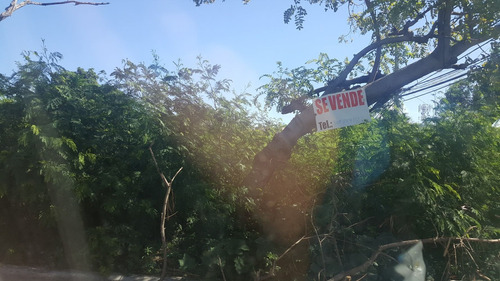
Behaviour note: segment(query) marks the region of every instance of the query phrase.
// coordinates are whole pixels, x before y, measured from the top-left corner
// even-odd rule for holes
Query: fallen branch
[[[45,3],[41,2],[35,2],[30,0],[26,0],[19,3],[17,3],[18,1],[17,0],[13,0],[5,9],[5,11],[0,14],[0,21],[1,21],[12,15],[14,11],[15,11],[25,6],[30,5],[44,6],[59,5],[69,4],[80,5],[91,5],[95,6],[106,5],[111,4],[108,2],[93,2],[71,1],[65,1],[49,2]]]
[[[276,170],[282,169],[291,157],[292,151],[298,140],[303,136],[313,131],[316,127],[315,115],[312,105],[308,105],[299,112],[281,132],[277,133],[269,143],[254,157],[252,169],[243,182],[244,186],[248,187],[251,196],[258,196],[262,193],[261,190],[266,187]],[[394,93],[399,90],[404,86],[426,75],[436,71],[450,67],[455,64],[459,56],[471,47],[487,40],[500,34],[500,24],[494,27],[494,31],[490,34],[458,42],[449,48],[446,53],[446,56],[437,49],[425,57],[399,70],[385,76],[370,83],[365,86],[365,90],[368,104],[372,105],[388,98]],[[361,54],[363,55],[380,46],[391,43],[404,42],[404,37],[386,38],[372,44],[361,51],[351,62],[359,59]],[[351,70],[349,65],[339,76],[330,83],[325,90],[325,94],[331,93],[330,89],[336,88],[345,78]],[[415,37],[408,37],[406,41],[411,41],[415,42]],[[432,38],[433,34],[429,33],[427,37]]]
[[[367,270],[375,261],[380,254],[384,251],[388,249],[399,247],[412,245],[417,243],[421,241],[424,244],[445,242],[456,241],[461,242],[466,241],[470,242],[487,243],[500,243],[500,239],[491,239],[469,238],[458,238],[443,237],[439,238],[430,238],[419,240],[417,239],[398,242],[382,245],[372,255],[366,262],[361,265],[335,275],[335,276],[327,281],[337,281],[344,280],[344,278],[358,274],[363,272]]]

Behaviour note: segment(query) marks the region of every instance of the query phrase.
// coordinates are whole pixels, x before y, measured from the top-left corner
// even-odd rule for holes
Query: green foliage
[[[27,54],[17,73],[10,77],[2,77],[0,106],[1,146],[0,215],[3,229],[11,228],[20,233],[44,232],[36,240],[3,232],[0,246],[1,260],[22,263],[64,266],[65,253],[61,251],[61,239],[57,232],[58,219],[55,213],[64,213],[63,207],[55,203],[49,192],[51,188],[57,193],[74,195],[78,204],[72,208],[82,211],[92,265],[101,272],[158,272],[157,257],[160,249],[159,224],[163,192],[160,179],[147,148],[152,145],[162,171],[168,176],[182,165],[184,171],[174,183],[174,212],[167,223],[167,235],[170,266],[216,278],[223,272],[228,276],[249,276],[258,263],[264,263],[264,254],[256,261],[249,248],[258,237],[250,217],[240,221],[253,206],[245,199],[246,189],[238,187],[251,165],[252,158],[278,128],[260,112],[250,110],[248,94],[234,94],[229,91],[229,81],[215,79],[220,67],[200,59],[198,68],[188,68],[179,63],[173,73],[160,65],[158,56],[150,67],[125,60],[123,68],[117,68],[110,80],[92,70],[67,71],[55,63],[60,56]]]
[[[41,222],[37,220],[54,211],[65,213],[46,192],[52,185],[57,190],[65,187],[74,194],[85,215],[83,219],[89,229],[91,255],[98,255],[95,260],[96,266],[103,270],[110,270],[119,264],[112,257],[115,253],[125,260],[142,252],[141,248],[156,235],[151,231],[142,232],[128,239],[131,245],[111,243],[106,247],[95,241],[105,239],[102,234],[91,229],[107,229],[110,237],[118,237],[122,234],[132,234],[132,231],[122,231],[117,234],[113,229],[126,227],[138,230],[145,222],[151,224],[156,221],[156,209],[158,192],[146,191],[143,187],[156,185],[158,181],[153,179],[154,169],[148,168],[150,161],[146,148],[153,139],[147,139],[147,135],[159,138],[163,128],[153,119],[149,118],[142,106],[136,101],[108,85],[98,85],[99,76],[92,71],[79,70],[72,72],[52,66],[42,57],[35,62],[27,55],[27,61],[11,79],[4,93],[2,123],[9,134],[2,134],[6,141],[2,141],[2,189],[7,191],[4,199],[9,208],[20,208],[31,201],[34,205],[27,208],[34,213],[24,219],[33,223],[34,230]],[[138,271],[137,265],[131,258],[129,264],[123,264],[123,269]],[[103,260],[103,250],[112,246],[111,255]],[[52,216],[43,220],[52,226],[56,223]],[[41,240],[29,243],[45,245],[46,241]],[[34,257],[38,263],[43,261],[43,257]],[[11,118],[12,122],[8,122],[4,117]],[[39,197],[47,199],[39,202]],[[94,251],[101,251],[100,256]]]
[[[393,107],[377,112],[372,123],[307,135],[299,140],[290,159],[263,190],[260,201],[248,200],[248,190],[240,185],[251,167],[253,158],[279,129],[280,125],[267,118],[263,110],[252,109],[251,96],[230,91],[230,81],[216,79],[220,67],[201,59],[195,68],[186,67],[178,62],[171,71],[162,66],[157,55],[150,66],[127,61],[108,78],[91,70],[68,71],[56,64],[60,54],[26,53],[24,62],[11,77],[0,77],[0,228],[13,230],[0,232],[0,262],[67,266],[58,220],[72,209],[80,210],[89,249],[89,259],[95,270],[158,274],[161,265],[159,225],[164,190],[148,150],[151,145],[163,173],[169,178],[182,166],[184,171],[174,181],[172,209],[166,227],[169,268],[195,274],[204,279],[246,280],[268,274],[276,280],[326,279],[366,261],[380,245],[408,239],[450,236],[454,237],[499,238],[498,222],[500,186],[500,131],[490,125],[500,117],[499,99],[498,52],[495,48],[488,62],[465,81],[452,87],[436,105],[437,115],[419,124],[411,123],[395,102]],[[498,246],[464,245],[456,244],[453,252],[444,246],[424,246],[429,279],[455,275],[472,280],[478,269],[487,276],[494,276],[498,259]],[[344,64],[321,54],[312,68],[280,69],[261,90],[268,95],[268,105],[284,105],[292,92],[309,93],[315,84],[331,80]],[[390,249],[368,268],[366,280],[396,278],[392,269],[402,249]],[[53,198],[69,195],[76,199],[64,205]]]
[[[278,112],[281,112],[284,107],[300,97],[311,96],[318,95],[313,90],[319,85],[323,85],[334,79],[339,72],[347,65],[348,61],[342,62],[336,59],[331,59],[326,53],[321,53],[317,59],[313,59],[306,62],[307,65],[311,65],[311,67],[304,66],[292,69],[285,68],[281,62],[277,63],[278,70],[271,74],[266,74],[261,77],[266,78],[270,81],[258,88],[259,95],[265,95],[266,107],[275,107]],[[355,68],[352,74],[355,75],[364,69],[360,62]]]
[[[417,19],[420,19],[424,14],[428,14],[429,18],[420,26],[414,28],[415,35],[422,35],[428,32],[433,23],[437,19],[439,9],[443,8],[444,2],[440,1],[423,1],[419,0],[401,1],[381,0],[369,1],[365,1],[361,4],[343,0],[308,0],[309,4],[322,6],[326,11],[331,10],[335,12],[342,6],[347,4],[347,8],[350,14],[349,21],[353,30],[358,30],[363,34],[370,32],[374,32],[378,29],[383,38],[394,34],[395,31],[401,31],[405,29],[407,24]],[[492,32],[494,24],[497,23],[499,7],[498,1],[484,1],[480,2],[456,0],[449,2],[457,12],[454,14],[453,25],[454,35],[459,40],[466,38],[467,34],[470,36]],[[284,22],[289,23],[293,16],[295,25],[298,29],[302,29],[307,12],[300,0],[294,0],[292,5],[284,13]],[[377,27],[372,17],[371,11],[376,15]]]
[[[353,267],[362,263],[374,252],[367,248],[374,249],[381,245],[396,241],[429,237],[465,237],[498,238],[498,199],[500,195],[499,156],[500,131],[491,125],[500,115],[498,104],[498,51],[494,50],[490,60],[485,65],[466,80],[452,87],[437,105],[437,115],[420,124],[411,123],[397,106],[379,113],[379,117],[369,124],[340,129],[337,140],[338,153],[330,188],[324,195],[322,203],[315,205],[315,216],[313,222],[316,228],[329,237],[312,248],[313,255],[320,258],[311,264],[310,275],[326,274],[328,278],[343,269]],[[466,279],[477,278],[477,270],[490,277],[495,276],[495,268],[498,264],[498,246],[472,245],[465,246],[458,244],[454,253],[445,248],[446,255],[443,259],[443,248],[426,247],[425,257],[429,276],[460,276]],[[395,265],[393,261],[381,257],[368,271],[368,280],[379,278],[392,278],[391,268]],[[387,252],[396,258],[398,251]],[[342,254],[337,256],[341,248]]]
[[[498,217],[499,177],[499,130],[491,126],[499,117],[498,51],[494,46],[491,58],[467,79],[451,87],[436,107],[438,115],[420,124],[414,124],[402,113],[397,100],[393,107],[379,111],[371,123],[341,129],[336,131],[304,136],[295,148],[291,159],[284,169],[272,180],[264,194],[266,206],[262,212],[264,228],[269,223],[267,234],[284,244],[277,252],[283,252],[303,235],[309,235],[309,275],[311,279],[329,278],[343,270],[358,266],[368,259],[380,245],[402,240],[430,237],[467,237],[498,238]],[[281,108],[293,99],[312,92],[312,82],[323,83],[331,80],[336,70],[335,61],[321,55],[316,69],[298,68],[290,71],[279,64],[277,73],[265,76],[271,81],[260,89],[267,95],[267,103]],[[478,268],[488,276],[495,276],[494,269],[498,261],[496,246],[489,250],[481,245],[467,247],[456,245],[457,252],[448,254],[443,258],[443,248],[427,251],[426,258],[430,276],[457,275],[471,280]],[[379,257],[376,264],[368,269],[368,280],[379,278],[394,278],[394,260]],[[281,270],[289,272],[300,266],[301,261],[282,261],[277,261]],[[387,253],[396,258],[401,249],[394,249]],[[279,280],[291,277],[278,271]],[[298,248],[288,254],[298,253],[303,256]]]
[[[307,13],[306,9],[301,5],[301,0],[294,0],[294,2],[284,13],[284,22],[288,24],[291,20],[293,15],[296,28],[300,30],[303,28],[303,24],[305,20]],[[307,0],[311,4],[318,4],[324,6],[325,11],[332,10],[336,12],[340,6],[346,3],[350,3],[349,1],[343,0]]]

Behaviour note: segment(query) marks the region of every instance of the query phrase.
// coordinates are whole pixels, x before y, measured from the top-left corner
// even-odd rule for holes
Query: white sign
[[[348,126],[356,125],[370,120],[370,116],[364,88],[356,89],[322,96],[314,100],[313,104],[317,127],[317,132]]]

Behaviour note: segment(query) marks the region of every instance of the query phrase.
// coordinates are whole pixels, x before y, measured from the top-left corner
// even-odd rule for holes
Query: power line
[[[462,60],[479,49],[483,52],[475,58],[472,62],[468,61],[470,63],[463,69],[453,69],[441,74],[437,76],[435,76],[443,70],[437,71],[427,75],[422,80],[417,82],[409,87],[401,89],[399,97],[409,97],[401,101],[406,102],[415,99],[437,92],[450,86],[450,85],[463,79],[470,74],[472,70],[481,69],[481,65],[478,69],[477,66],[490,58],[491,54],[488,54],[482,47],[487,44],[497,40],[490,39],[478,45],[473,49],[459,57],[458,61]],[[394,102],[386,108],[394,106]],[[418,93],[422,94],[416,95]]]
[[[487,40],[481,44],[478,44],[474,49],[470,51],[466,54],[464,54],[457,59],[459,60],[463,59],[463,58],[468,56],[472,53],[479,49],[481,49],[483,52],[484,54],[484,50],[482,50],[482,47],[487,44],[495,40],[490,38],[490,39]]]
[[[409,87],[401,89],[403,93],[412,90],[414,90],[410,93],[405,95],[414,94],[427,89],[432,88],[432,85],[440,85],[444,82],[450,82],[453,80],[452,78],[448,79],[448,77],[452,77],[455,73],[460,72],[467,71],[465,70],[454,69],[435,77],[434,76],[441,71],[437,71],[429,75],[422,80],[417,82],[413,85]],[[486,53],[482,47],[494,41],[494,39],[490,39],[480,44],[479,44],[468,52],[459,57],[459,61],[480,49],[482,53],[487,55],[479,59],[477,59],[468,66],[469,70],[467,72],[473,67],[477,65],[491,56]],[[465,75],[462,74],[454,76],[456,78],[460,78]]]
[[[430,94],[434,92],[436,92],[442,89],[446,88],[450,86],[450,84],[445,84],[447,85],[444,85],[432,91],[429,91],[422,94],[416,96],[410,97],[404,100],[404,102],[418,98],[419,98],[426,95]]]
[[[445,83],[451,82],[456,80],[469,74],[466,72],[461,74],[460,74],[446,80],[444,80],[438,83],[435,83],[431,85],[421,89],[408,93],[401,95],[401,97],[403,97],[411,95],[416,93],[421,92],[428,89],[433,88],[437,86],[441,85]],[[410,99],[405,99],[408,100]]]
[[[452,70],[431,79],[429,79],[417,82],[416,84],[410,87],[404,89],[402,90],[407,91],[411,90],[415,91],[419,89],[427,88],[430,85],[432,85],[439,82],[447,79],[455,74],[455,73],[461,71],[459,70]]]
[[[429,85],[432,85],[440,82],[446,80],[453,75],[458,72],[461,72],[468,71],[473,67],[479,64],[489,58],[489,55],[479,59],[478,59],[472,63],[467,66],[469,70],[461,69],[454,69],[444,73],[436,77],[432,78],[427,77],[422,81],[420,81],[410,87],[404,88],[403,91],[416,90],[421,88],[425,88]]]
[[[489,58],[489,55],[477,60],[473,63],[468,66],[469,70],[452,70],[437,77],[419,82],[411,87],[405,89],[401,92],[408,92],[399,96],[403,97],[416,94],[423,91],[431,89],[433,91],[428,91],[423,94],[414,97],[408,98],[403,101],[411,100],[431,93],[447,87],[451,84],[461,79],[469,74],[471,69]],[[438,86],[446,84],[438,89],[433,89]],[[463,73],[452,76],[454,74],[458,72],[462,72]],[[411,89],[412,91],[408,93]]]

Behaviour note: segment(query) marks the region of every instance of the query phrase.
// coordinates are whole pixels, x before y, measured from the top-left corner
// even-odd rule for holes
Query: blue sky
[[[197,7],[191,0],[151,0],[143,1],[121,0],[110,0],[111,4],[106,6],[82,6],[64,5],[44,7],[36,6],[27,6],[17,11],[10,17],[0,23],[0,73],[9,74],[15,69],[15,62],[22,59],[20,54],[24,50],[40,50],[43,38],[49,51],[59,51],[64,57],[61,64],[71,71],[77,67],[92,68],[110,73],[126,59],[136,62],[151,62],[154,49],[166,67],[174,68],[171,62],[180,59],[186,66],[194,66],[198,54],[211,62],[222,66],[220,77],[233,80],[233,86],[238,93],[250,82],[249,93],[256,93],[255,89],[266,81],[259,80],[259,76],[276,71],[276,61],[282,61],[285,67],[295,68],[318,56],[320,52],[328,53],[331,58],[350,58],[368,43],[369,35],[363,37],[357,34],[352,34],[353,43],[339,43],[338,36],[349,33],[346,11],[326,12],[319,5],[307,6],[308,15],[302,30],[296,30],[294,24],[283,24],[283,13],[291,4],[292,0],[253,0],[245,6],[238,0],[218,1],[214,4]],[[416,107],[420,101],[414,106],[408,105],[408,110],[416,115]],[[6,7],[10,1],[0,0],[0,8]]]

